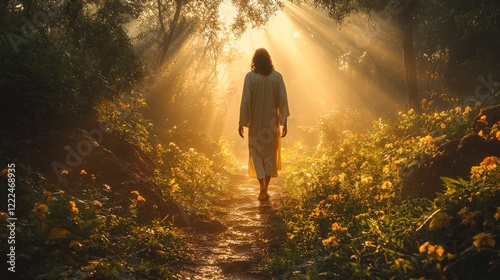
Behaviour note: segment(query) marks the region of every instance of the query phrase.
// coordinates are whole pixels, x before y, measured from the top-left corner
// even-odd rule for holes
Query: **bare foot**
[[[265,189],[261,189],[259,194],[258,199],[259,201],[263,201],[269,199],[269,195],[267,193]]]

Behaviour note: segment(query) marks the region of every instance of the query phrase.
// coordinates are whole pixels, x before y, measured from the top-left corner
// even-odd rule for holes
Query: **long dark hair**
[[[263,48],[260,48],[255,51],[254,57],[253,55],[251,66],[251,70],[255,72],[256,73],[261,74],[267,76],[275,69],[271,59],[270,55],[267,50]]]

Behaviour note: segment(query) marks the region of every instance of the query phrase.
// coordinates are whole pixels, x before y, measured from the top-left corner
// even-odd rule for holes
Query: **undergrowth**
[[[298,143],[288,155],[288,160],[299,164],[289,166],[284,173],[285,186],[292,197],[280,213],[287,226],[287,238],[279,252],[269,263],[269,267],[278,279],[471,279],[495,279],[500,273],[500,183],[500,158],[488,157],[478,166],[472,168],[470,178],[462,179],[442,178],[447,189],[433,200],[414,197],[406,186],[406,181],[417,166],[432,157],[440,145],[451,139],[462,136],[469,132],[473,115],[472,108],[456,108],[435,113],[429,109],[419,114],[412,110],[401,114],[393,121],[379,120],[373,121],[371,130],[361,129],[367,119],[354,112],[329,114],[321,120],[323,134],[320,145],[310,153],[304,153],[307,149]],[[333,123],[347,123],[360,126],[348,130],[333,130]]]
[[[15,242],[16,253],[15,262],[16,274],[19,279],[171,279],[176,277],[189,254],[180,229],[171,224],[171,217],[162,217],[149,223],[141,222],[138,214],[149,198],[138,190],[132,190],[124,195],[119,185],[106,182],[106,178],[102,178],[83,169],[71,171],[79,174],[70,176],[68,170],[61,170],[61,176],[64,180],[60,183],[50,182],[40,171],[32,169],[28,164],[16,162],[16,173],[9,173],[8,168],[1,171],[0,182],[6,185],[9,180],[16,179],[15,195],[17,199],[14,216],[16,217]],[[230,171],[233,165],[224,142],[204,141],[205,146],[198,148],[187,146],[179,136],[185,133],[176,128],[166,131],[158,130],[136,110],[146,105],[140,94],[136,93],[128,98],[127,102],[106,103],[107,109],[101,112],[102,120],[113,137],[108,136],[102,143],[112,151],[124,141],[141,148],[142,155],[153,163],[153,177],[147,178],[159,186],[165,200],[192,214],[209,218],[219,211],[214,205],[215,201],[228,190]],[[5,229],[10,215],[6,212],[0,212],[0,223]],[[8,252],[10,244],[2,241],[1,252]],[[9,232],[0,233],[1,240],[7,240]],[[1,211],[7,211],[7,206],[3,205]],[[127,164],[134,165],[133,158]]]

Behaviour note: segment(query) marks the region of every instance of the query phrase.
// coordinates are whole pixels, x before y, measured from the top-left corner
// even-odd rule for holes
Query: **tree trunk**
[[[176,9],[173,20],[172,21],[169,28],[168,33],[164,33],[163,35],[164,35],[162,42],[160,54],[159,66],[161,66],[166,58],[167,53],[169,48],[172,43],[174,33],[176,29],[176,27],[179,21],[181,9],[182,9],[182,0],[176,0]],[[160,18],[162,13],[159,13]],[[159,6],[159,11],[161,11],[161,9]]]
[[[408,4],[399,15],[399,22],[401,26],[402,32],[402,41],[405,75],[407,87],[408,101],[409,108],[418,111],[420,110],[420,106],[418,98],[417,73],[416,68],[413,45],[413,12],[418,1],[419,0],[411,0]]]

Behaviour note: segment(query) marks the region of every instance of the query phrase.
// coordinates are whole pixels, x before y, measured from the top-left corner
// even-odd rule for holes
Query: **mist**
[[[317,144],[319,135],[316,126],[319,117],[333,110],[347,108],[370,111],[375,119],[388,111],[394,112],[403,107],[405,95],[402,55],[398,48],[398,42],[388,43],[388,39],[397,32],[388,23],[387,19],[373,15],[369,16],[363,15],[352,16],[348,25],[339,27],[323,13],[307,5],[297,5],[287,4],[283,11],[278,12],[265,26],[249,29],[240,37],[235,39],[235,48],[239,51],[238,55],[230,59],[230,63],[221,67],[219,94],[226,94],[227,99],[223,105],[226,109],[223,137],[230,143],[235,157],[242,163],[246,163],[247,143],[237,135],[237,130],[242,87],[245,75],[250,69],[251,59],[255,50],[262,47],[269,51],[275,67],[284,77],[288,95],[291,114],[289,121],[289,135],[282,141],[285,150],[297,141],[312,146]],[[384,73],[379,73],[376,63],[390,63],[393,67]],[[382,76],[387,82],[384,90],[373,80]]]

